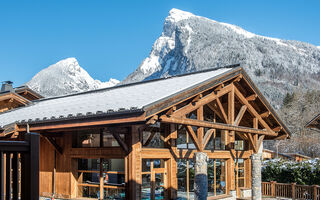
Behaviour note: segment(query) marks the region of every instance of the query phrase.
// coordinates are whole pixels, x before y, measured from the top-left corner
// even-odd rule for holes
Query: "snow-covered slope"
[[[234,25],[219,22],[176,9],[172,9],[165,20],[161,36],[155,41],[150,54],[141,64],[138,68],[125,79],[123,83],[145,80],[162,77],[210,68],[239,63],[243,66],[267,98],[272,102],[275,107],[279,108],[286,93],[302,89],[320,89],[320,49],[313,45],[297,41],[291,41],[261,36],[254,34]]]
[[[115,79],[110,79],[109,82],[102,82],[98,80],[94,80],[84,69],[79,66],[78,61],[74,58],[67,58],[56,63],[44,69],[37,74],[26,84],[32,89],[46,97],[56,96],[85,91],[114,86],[120,82]]]

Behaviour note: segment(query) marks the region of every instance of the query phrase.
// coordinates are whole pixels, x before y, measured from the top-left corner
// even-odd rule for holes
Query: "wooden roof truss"
[[[179,124],[185,126],[186,130],[196,147],[198,151],[203,151],[212,135],[216,129],[225,130],[230,137],[230,148],[234,144],[236,134],[244,140],[248,140],[250,143],[254,152],[258,151],[264,139],[280,139],[287,138],[288,134],[280,131],[284,131],[272,114],[260,101],[256,93],[247,95],[248,88],[241,87],[246,82],[241,74],[231,79],[219,84],[184,101],[170,107],[162,112],[152,116],[147,123],[152,125],[158,121],[171,124]],[[212,119],[205,119],[209,111]]]

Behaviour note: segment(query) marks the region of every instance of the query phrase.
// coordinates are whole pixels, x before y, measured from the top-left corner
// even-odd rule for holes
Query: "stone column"
[[[251,155],[252,174],[251,175],[252,181],[251,179],[252,187],[252,200],[260,200],[262,199],[261,184],[261,173],[262,161],[262,155],[261,153],[257,153]]]
[[[198,152],[194,153],[194,167],[195,171],[194,186],[195,200],[206,200],[207,198],[208,188],[207,169],[207,164],[208,158],[206,153],[201,152]]]

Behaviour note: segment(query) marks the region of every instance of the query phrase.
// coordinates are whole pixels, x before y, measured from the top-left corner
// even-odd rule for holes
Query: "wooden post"
[[[12,171],[13,175],[12,177],[13,181],[12,181],[13,183],[12,190],[13,196],[13,200],[18,200],[19,188],[19,160],[18,153],[16,152],[13,153],[12,165],[13,173]]]
[[[178,183],[177,182],[177,163],[176,159],[173,155],[171,152],[171,155],[169,169],[170,173],[169,174],[169,183],[170,181],[169,188],[169,198],[172,199],[176,199],[177,197]],[[170,147],[173,152],[176,152],[177,150],[176,144],[177,136],[177,125],[173,124],[170,124]]]
[[[271,181],[271,195],[272,197],[276,197],[276,187],[275,189],[276,185],[276,181]]]
[[[28,153],[26,153],[22,154],[21,159],[22,166],[21,173],[21,185],[23,185],[23,187],[21,187],[21,199],[39,199],[39,144],[40,146],[39,138],[39,134],[32,133],[28,134],[25,135],[26,139],[29,143],[29,147],[30,149]]]
[[[7,153],[6,156],[6,200],[10,200],[11,198],[11,153]]]
[[[100,181],[100,186],[99,184],[100,190],[100,200],[103,200],[104,198],[104,189],[103,185],[104,186],[103,171],[103,158],[100,158],[100,175],[99,173]]]
[[[292,200],[295,200],[296,197],[295,192],[296,183],[291,183],[291,190],[292,196]]]
[[[5,171],[4,158],[4,154],[2,151],[0,154],[0,200],[4,200],[5,196],[4,197],[5,189],[5,182],[4,184],[5,176]]]
[[[130,146],[131,148],[128,156],[129,180],[129,192],[130,196],[126,199],[134,200],[137,199],[141,199],[141,171],[142,169],[141,164],[142,160],[141,159],[141,143],[139,135],[139,126],[135,125],[132,128],[130,136]]]
[[[202,127],[198,127],[197,132],[198,139],[200,148],[201,153],[204,149],[203,144],[204,128]],[[203,106],[200,106],[197,110],[197,119],[203,121],[204,118],[203,113]]]
[[[317,187],[317,185],[313,185],[313,199],[316,200],[318,199],[317,190],[318,185]]]

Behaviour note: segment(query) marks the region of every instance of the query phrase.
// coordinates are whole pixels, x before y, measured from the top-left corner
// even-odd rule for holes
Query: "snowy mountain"
[[[37,74],[26,84],[32,89],[44,96],[47,97],[62,95],[73,93],[81,92],[91,90],[113,86],[119,83],[119,81],[115,79],[111,79],[107,82],[102,82],[98,80],[94,80],[84,69],[79,66],[78,61],[74,58],[67,58],[56,63],[44,69]]]
[[[170,76],[183,73],[239,63],[243,66],[267,98],[272,102],[274,107],[279,108],[286,93],[291,93],[297,90],[306,89],[314,89],[319,90],[320,86],[320,48],[304,42],[284,40],[257,35],[234,25],[219,22],[176,9],[172,9],[165,20],[161,36],[155,41],[150,54],[135,71],[126,78],[123,83],[133,82],[157,78]]]

